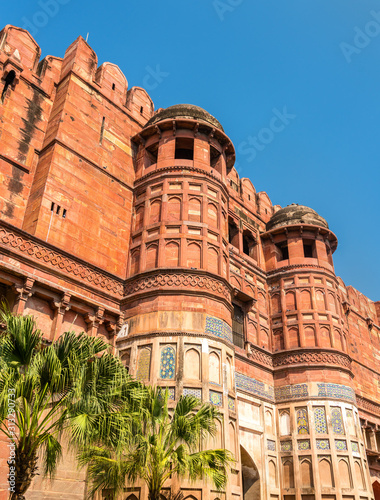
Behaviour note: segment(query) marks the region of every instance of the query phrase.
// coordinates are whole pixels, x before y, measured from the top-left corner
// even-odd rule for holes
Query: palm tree
[[[140,405],[139,399],[143,391],[140,384],[131,380],[119,359],[108,352],[108,346],[103,340],[82,334],[65,333],[55,342],[49,346],[44,345],[41,332],[36,327],[35,321],[29,316],[16,316],[7,311],[1,311],[0,320],[6,326],[0,337],[0,430],[7,438],[11,451],[9,463],[11,493],[11,500],[22,500],[38,470],[38,456],[42,458],[43,474],[53,476],[62,453],[61,438],[64,432],[70,446],[85,446],[89,443],[101,442],[105,434],[109,440],[114,435],[123,436],[133,419],[133,413]]]
[[[127,442],[110,443],[105,447],[90,447],[81,453],[79,461],[82,465],[88,465],[88,476],[91,482],[90,497],[98,490],[107,489],[112,490],[115,499],[124,488],[126,482],[133,484],[139,479],[144,481],[149,491],[149,500],[160,500],[164,484],[172,475],[181,478],[187,477],[191,480],[209,478],[219,491],[226,487],[228,469],[235,461],[232,454],[225,449],[202,450],[208,438],[214,436],[217,430],[216,421],[221,419],[221,413],[210,404],[201,404],[197,398],[190,396],[181,397],[171,413],[168,407],[168,392],[158,388],[149,388],[139,419],[131,427],[133,434],[127,437]]]

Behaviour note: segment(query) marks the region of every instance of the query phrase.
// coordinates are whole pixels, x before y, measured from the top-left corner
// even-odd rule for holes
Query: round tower
[[[370,491],[368,472],[354,391],[350,357],[347,350],[347,325],[343,305],[339,296],[339,283],[334,272],[332,255],[337,246],[337,240],[324,219],[308,207],[292,204],[276,212],[266,225],[266,232],[261,236],[265,258],[270,298],[270,311],[273,340],[273,365],[278,424],[278,451],[280,455],[281,489],[288,500],[303,499],[325,499],[338,500],[361,497]]]
[[[125,324],[118,339],[119,352],[133,376],[146,382],[167,387],[173,404],[183,394],[192,394],[219,407],[224,419],[217,436],[209,446],[229,448],[238,458],[235,388],[231,320],[231,287],[229,283],[228,246],[228,198],[226,184],[227,173],[232,168],[235,157],[234,147],[218,121],[203,109],[189,105],[177,105],[157,112],[134,139],[136,147],[135,165],[136,176],[128,276],[123,304]],[[219,496],[208,483],[194,488],[202,493],[202,498],[213,500]],[[226,496],[240,489],[240,480],[237,472],[230,482]],[[195,486],[181,481],[181,486],[191,489]]]

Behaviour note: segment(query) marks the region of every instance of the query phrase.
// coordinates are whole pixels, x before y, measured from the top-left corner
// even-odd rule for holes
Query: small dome
[[[291,225],[297,225],[308,224],[323,227],[329,229],[328,224],[326,220],[320,216],[317,212],[310,208],[302,205],[295,204],[291,204],[279,210],[274,214],[266,225],[267,231],[281,227]]]
[[[178,104],[159,111],[146,123],[145,127],[153,125],[161,121],[169,119],[177,119],[179,118],[196,120],[207,124],[224,132],[224,130],[222,126],[216,118],[202,108],[194,105],[186,104]]]

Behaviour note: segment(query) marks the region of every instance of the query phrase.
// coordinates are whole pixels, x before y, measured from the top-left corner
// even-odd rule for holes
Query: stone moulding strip
[[[0,159],[23,171],[28,174],[30,173],[30,169],[25,165],[5,155],[0,153]]]
[[[232,288],[223,278],[211,277],[208,273],[201,271],[191,272],[191,270],[177,269],[179,270],[167,269],[159,269],[142,274],[137,277],[127,280],[124,290],[125,296],[130,296],[137,293],[149,291],[152,289],[172,289],[176,290],[185,289],[209,292],[210,293],[215,293],[230,301]]]
[[[161,174],[173,172],[179,170],[191,173],[198,173],[203,175],[209,178],[213,181],[217,183],[219,187],[221,187],[225,195],[228,196],[228,192],[227,189],[221,181],[221,180],[212,174],[200,168],[189,166],[183,166],[178,165],[178,166],[172,165],[174,166],[169,166],[154,170],[144,175],[135,181],[135,187],[140,187],[146,180],[155,175],[157,175],[159,178]]]
[[[11,253],[21,254],[26,259],[34,264],[37,262],[44,267],[53,268],[57,273],[68,275],[78,281],[104,291],[121,299],[123,294],[123,280],[96,268],[78,258],[73,257],[69,254],[21,230],[0,220],[0,247]]]
[[[380,416],[380,404],[378,404],[367,399],[361,396],[357,395],[357,402],[359,409],[370,413],[377,416]]]
[[[257,380],[236,371],[235,377],[236,381],[236,390],[245,392],[260,399],[265,399],[277,403],[282,403],[296,401],[319,400],[336,400],[345,401],[356,405],[356,398],[354,390],[350,387],[339,384],[329,383],[304,383],[292,385],[287,385],[280,387],[274,387]]]
[[[119,350],[129,346],[129,344],[138,340],[143,340],[150,339],[153,337],[169,338],[176,337],[201,338],[205,338],[209,340],[218,342],[222,343],[231,349],[233,349],[233,345],[225,339],[212,334],[206,334],[198,332],[171,331],[168,332],[158,331],[146,333],[141,334],[131,335],[127,337],[121,337],[119,340],[116,338]]]

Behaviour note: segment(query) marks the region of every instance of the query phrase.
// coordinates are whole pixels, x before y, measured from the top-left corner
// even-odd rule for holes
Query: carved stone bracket
[[[32,288],[35,282],[34,279],[28,277],[27,279],[26,277],[22,286],[13,285],[15,286],[13,288],[16,294],[16,301],[14,311],[17,314],[22,314],[24,310],[27,299],[32,296]]]
[[[100,325],[104,322],[104,318],[103,318],[105,310],[103,307],[98,307],[94,312],[93,314],[89,313],[86,314],[84,318],[85,321],[88,325],[88,333],[90,333],[90,335],[96,335],[98,329]]]

